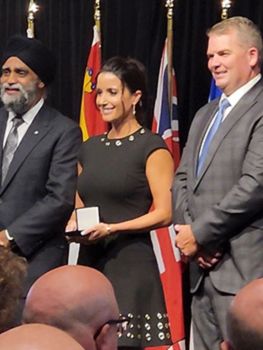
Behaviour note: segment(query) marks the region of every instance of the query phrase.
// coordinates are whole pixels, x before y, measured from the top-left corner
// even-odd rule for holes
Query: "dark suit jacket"
[[[64,229],[73,209],[77,177],[77,155],[81,140],[81,133],[78,125],[68,118],[64,117],[57,111],[44,104],[38,113],[18,146],[4,182],[0,190],[0,230],[7,229],[9,233],[14,239],[21,252],[27,258],[29,265],[26,291],[34,280],[47,271],[62,264],[67,245],[64,238]],[[2,107],[0,111],[0,165],[2,161],[2,150],[3,140],[8,114]]]
[[[263,84],[261,80],[240,100],[223,122],[213,140],[200,176],[196,178],[196,169],[200,146],[207,128],[218,106],[218,101],[213,101],[199,110],[192,123],[187,142],[175,179],[173,190],[174,210],[174,222],[180,224],[190,224],[198,243],[209,252],[223,250],[223,256],[221,260],[210,272],[211,279],[215,287],[221,291],[234,294],[245,284],[251,280],[263,276]],[[192,261],[190,268],[191,286],[193,292],[197,290],[203,275],[203,271]]]

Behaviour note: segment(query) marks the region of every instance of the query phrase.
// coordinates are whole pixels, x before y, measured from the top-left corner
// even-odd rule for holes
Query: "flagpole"
[[[224,20],[228,18],[228,11],[231,7],[231,0],[222,0],[221,3],[222,12],[221,13],[221,20]]]
[[[84,141],[92,136],[101,134],[105,132],[108,128],[107,123],[102,120],[99,110],[96,107],[96,77],[100,70],[101,66],[101,52],[100,29],[100,22],[101,18],[100,13],[100,0],[94,0],[94,17],[93,34],[93,38],[90,49],[88,57],[84,76],[82,96],[80,112],[80,126],[82,130],[83,138]]]
[[[166,0],[167,14],[167,47],[168,67],[168,89],[169,105],[170,117],[172,114],[172,89],[173,83],[172,79],[173,59],[173,14],[174,0]]]
[[[39,6],[36,4],[34,0],[30,0],[28,8],[28,12],[27,23],[28,24],[27,29],[27,37],[30,38],[34,38],[34,17],[35,13],[39,10]]]
[[[208,101],[210,101],[221,96],[222,92],[215,84],[215,80],[212,78],[210,85],[210,89],[208,99]],[[228,17],[228,12],[231,7],[231,1],[229,0],[221,0],[221,19],[222,21],[227,19]]]
[[[101,28],[100,23],[101,16],[100,7],[100,0],[95,0],[94,13],[94,19],[97,30],[97,34],[98,32],[100,38],[100,33]]]

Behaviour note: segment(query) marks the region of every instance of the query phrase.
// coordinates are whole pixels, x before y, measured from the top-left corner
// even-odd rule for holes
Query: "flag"
[[[211,81],[209,94],[208,101],[210,101],[220,96],[221,96],[222,92],[215,84],[215,80],[213,78]]]
[[[175,231],[173,225],[151,231],[151,238],[160,274],[169,321],[172,341],[174,350],[181,350],[185,349],[185,336],[184,327],[183,304],[182,281],[182,268],[179,249],[175,245]],[[164,139],[174,158],[175,168],[179,165],[180,154],[178,126],[177,103],[175,76],[173,70],[172,83],[172,109],[169,102],[168,73],[167,38],[163,51],[159,73],[156,99],[154,109],[154,114],[152,130],[160,134]]]
[[[83,141],[87,140],[91,136],[92,136],[104,133],[107,129],[107,124],[103,121],[95,103],[96,93],[95,89],[96,87],[96,77],[101,67],[101,56],[100,39],[96,24],[93,29],[93,39],[85,71],[82,96],[80,116],[80,127],[82,131]],[[77,243],[71,242],[69,246],[68,263],[70,265],[76,265],[78,258],[80,245]]]
[[[101,134],[107,130],[107,124],[103,121],[95,103],[96,94],[95,90],[96,86],[96,77],[101,67],[101,55],[100,40],[98,31],[96,25],[94,25],[93,30],[93,40],[88,59],[84,77],[82,97],[81,105],[80,120],[80,126],[82,130],[84,142],[88,137],[95,135]]]
[[[154,114],[152,130],[158,133],[162,136],[166,143],[174,158],[175,168],[178,166],[180,158],[179,131],[178,119],[177,110],[177,98],[175,77],[173,69],[172,86],[172,116],[170,110],[169,96],[168,85],[168,66],[167,43],[167,38],[165,44],[163,51],[159,73],[157,92],[154,109]]]

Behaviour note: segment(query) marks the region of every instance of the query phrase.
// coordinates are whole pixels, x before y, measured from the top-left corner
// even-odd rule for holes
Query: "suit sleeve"
[[[263,156],[262,152],[263,146],[263,119],[262,116],[254,126],[250,137],[250,141],[247,148],[241,171],[241,175],[239,179],[218,203],[207,209],[192,222],[192,229],[199,244],[208,247],[215,247],[225,243],[232,237],[239,234],[250,226],[262,228],[263,224],[262,210],[263,204]]]
[[[190,180],[190,174],[195,164],[190,164],[193,157],[192,153],[196,151],[195,146],[192,145],[192,142],[187,141],[185,148],[184,148],[180,163],[176,171],[173,186],[173,220],[174,224],[191,224],[192,220],[188,206],[188,196],[191,189],[189,188]],[[197,112],[194,118],[189,132],[188,139],[191,141],[196,138],[194,135],[198,129],[200,124],[200,120],[204,114],[205,106]]]
[[[77,158],[78,152],[81,142],[81,133],[79,127],[70,120],[70,126],[64,127],[56,141],[50,145],[50,162],[48,172],[48,177],[45,188],[45,195],[39,200],[35,202],[33,206],[21,215],[8,226],[7,229],[11,236],[14,237],[16,243],[25,256],[30,256],[41,246],[55,235],[62,234],[67,221],[74,207],[74,199],[76,190],[77,174]],[[30,179],[28,184],[30,187]]]
[[[176,172],[174,181],[173,186],[173,220],[174,224],[191,224],[192,222],[190,214],[188,209],[187,198],[187,175],[188,177],[187,168],[188,150],[186,146],[183,152],[181,160]]]

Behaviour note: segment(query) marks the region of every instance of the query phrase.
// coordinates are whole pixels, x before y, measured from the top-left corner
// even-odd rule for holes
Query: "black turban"
[[[50,50],[41,42],[39,40],[18,35],[16,35],[11,37],[8,41],[3,53],[1,61],[1,67],[7,59],[14,56],[18,58],[26,64],[39,77],[42,82],[46,85],[50,84],[53,80],[55,76],[56,66],[56,60],[54,56]]]

